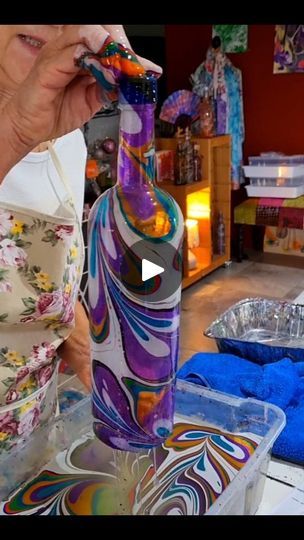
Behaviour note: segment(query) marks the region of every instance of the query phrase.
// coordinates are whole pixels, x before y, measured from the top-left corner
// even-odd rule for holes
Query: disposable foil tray
[[[243,299],[231,307],[215,320],[205,332],[205,336],[215,339],[219,351],[236,355],[257,363],[261,365],[275,362],[287,357],[296,362],[304,360],[304,306],[280,301],[271,300],[260,298]]]

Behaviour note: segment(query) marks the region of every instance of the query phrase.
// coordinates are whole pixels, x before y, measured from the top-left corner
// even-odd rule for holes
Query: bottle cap
[[[154,75],[146,74],[142,77],[127,77],[121,80],[119,90],[120,95],[118,100],[121,102],[126,102],[131,105],[152,104],[157,102],[157,79]]]

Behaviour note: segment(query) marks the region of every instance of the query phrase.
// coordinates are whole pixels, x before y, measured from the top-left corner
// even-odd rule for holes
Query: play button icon
[[[146,240],[141,240],[130,246],[123,256],[121,274],[123,279],[124,287],[127,289],[129,298],[140,301],[140,303],[164,303],[164,309],[166,304],[171,302],[172,296],[181,288],[182,274],[182,244],[175,246],[168,242],[157,239],[156,241]]]
[[[142,281],[145,281],[158,275],[164,272],[164,268],[146,259],[142,259]]]

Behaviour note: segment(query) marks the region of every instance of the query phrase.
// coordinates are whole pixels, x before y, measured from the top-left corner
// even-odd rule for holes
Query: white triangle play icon
[[[151,278],[164,272],[164,268],[161,267],[146,259],[142,259],[142,281],[145,281]]]

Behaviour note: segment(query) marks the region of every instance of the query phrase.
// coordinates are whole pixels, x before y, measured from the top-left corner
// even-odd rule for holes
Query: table
[[[287,497],[294,487],[300,487],[304,482],[304,468],[302,467],[272,458],[270,462],[264,488],[263,497],[256,515],[271,514],[275,507]],[[304,303],[304,290],[294,301],[294,303]]]
[[[265,198],[249,198],[234,208],[234,223],[238,226],[237,251],[237,259],[239,263],[244,259],[243,247],[243,229],[244,225],[264,226],[269,226],[292,229],[299,229],[304,230],[304,196],[293,199]]]

